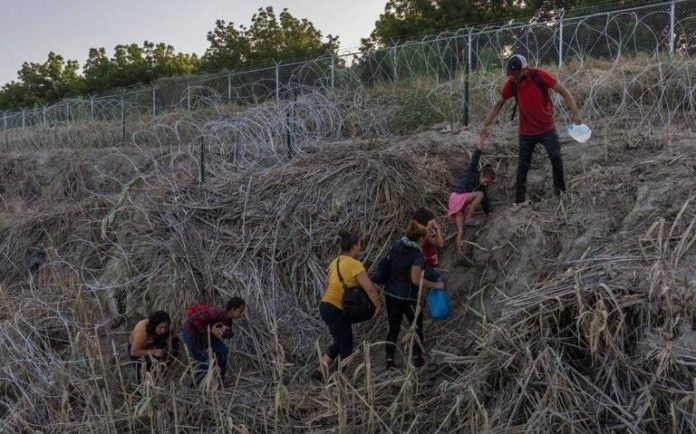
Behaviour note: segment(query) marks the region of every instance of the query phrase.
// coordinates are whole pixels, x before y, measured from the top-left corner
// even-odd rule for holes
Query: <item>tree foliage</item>
[[[207,34],[209,46],[202,60],[202,69],[206,71],[215,71],[223,68],[232,69],[268,63],[273,60],[290,59],[301,60],[310,59],[329,52],[336,52],[338,48],[338,38],[329,34],[324,42],[321,32],[308,19],[298,19],[285,9],[277,16],[272,7],[258,9],[252,18],[250,27],[239,26],[220,20],[216,21],[216,28]]]
[[[207,34],[208,47],[201,59],[197,55],[178,52],[170,44],[145,41],[142,45],[135,43],[115,46],[111,55],[103,48],[91,48],[81,71],[77,61],[67,60],[51,51],[45,63],[24,63],[18,74],[18,79],[4,85],[0,90],[0,109],[28,108],[83,94],[98,94],[111,92],[118,88],[150,83],[161,78],[203,72],[214,72],[224,69],[235,69],[258,65],[267,65],[274,61],[287,59],[306,60],[328,52],[336,53],[338,46],[338,38],[331,35],[324,36],[309,20],[296,18],[286,8],[277,16],[272,7],[259,9],[253,16],[249,27],[237,26],[221,19],[216,21],[214,29]]]
[[[85,94],[97,94],[110,91],[116,88],[152,82],[159,78],[194,73],[201,62],[195,54],[176,53],[172,46],[164,43],[157,44],[146,41],[142,44],[116,45],[112,58],[108,56],[104,48],[91,48],[81,74],[78,62],[73,60],[65,61],[63,57],[52,52],[48,54],[48,59],[43,63],[33,63],[25,62],[18,72],[18,80],[5,84],[0,90],[0,109],[27,108]]]
[[[61,55],[49,52],[47,60],[43,63],[25,62],[18,72],[18,81],[13,81],[5,85],[0,92],[0,107],[27,107],[42,103],[47,100],[55,100],[79,94],[84,90],[83,83],[78,73],[79,65],[77,61],[64,59]]]
[[[208,48],[200,59],[197,55],[178,52],[169,44],[145,42],[141,45],[134,43],[114,47],[112,56],[103,48],[91,48],[81,72],[77,61],[65,59],[52,51],[44,63],[25,62],[18,72],[18,79],[0,87],[0,109],[27,108],[83,94],[95,94],[111,92],[117,88],[150,83],[164,77],[237,69],[269,64],[273,61],[302,60],[310,59],[326,53],[337,53],[339,39],[329,34],[325,37],[309,20],[296,18],[285,8],[277,15],[272,7],[258,8],[247,27],[220,19],[216,21],[214,29],[207,33]],[[649,0],[544,0],[388,0],[369,38],[363,39],[358,64],[370,69],[369,62],[379,62],[378,48],[450,29],[521,18],[541,20],[551,17],[562,11],[569,16],[577,12],[585,14],[616,7],[651,3]]]
[[[197,70],[199,63],[198,55],[194,54],[176,53],[173,47],[164,43],[155,44],[145,40],[142,47],[137,44],[117,45],[111,58],[107,56],[104,48],[90,49],[88,58],[83,69],[87,92],[101,92],[116,88],[151,82],[159,78],[190,74]]]
[[[237,29],[234,23],[227,23],[221,19],[216,21],[215,29],[207,33],[207,38],[209,45],[202,59],[201,68],[205,71],[217,71],[224,68],[233,69],[243,66],[247,60],[250,49],[248,40],[245,35],[246,30],[242,25]]]
[[[388,0],[384,11],[380,16],[369,39],[363,40],[362,50],[367,51],[376,46],[386,46],[449,29],[455,29],[488,23],[498,23],[511,19],[518,19],[522,18],[536,20],[549,18],[562,11],[567,14],[572,14],[575,9],[585,14],[616,7],[650,3],[650,0],[619,0],[609,3],[605,0],[430,0]]]

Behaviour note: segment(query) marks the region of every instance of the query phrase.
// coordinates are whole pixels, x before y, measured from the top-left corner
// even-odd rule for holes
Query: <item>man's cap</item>
[[[524,56],[517,54],[513,54],[509,59],[507,64],[506,71],[509,73],[513,71],[519,71],[528,66],[526,60]]]

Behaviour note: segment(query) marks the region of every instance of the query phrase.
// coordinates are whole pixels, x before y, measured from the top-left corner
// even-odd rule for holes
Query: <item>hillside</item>
[[[594,129],[592,141],[582,145],[562,136],[568,193],[560,203],[551,192],[550,164],[538,146],[528,182],[529,208],[512,209],[517,139],[510,125],[497,126],[484,158],[497,167],[498,181],[492,192],[495,210],[480,229],[468,231],[465,258],[458,257],[452,248],[454,227],[442,218],[450,189],[474,148],[478,135],[459,124],[439,124],[398,135],[387,131],[367,137],[385,123],[376,119],[353,137],[315,138],[337,124],[346,132],[351,118],[339,109],[311,115],[325,123],[304,127],[308,138],[288,159],[284,149],[258,150],[255,145],[226,147],[228,114],[216,112],[196,126],[193,121],[165,131],[163,119],[122,146],[10,152],[0,155],[0,332],[3,344],[0,384],[0,427],[2,431],[99,432],[147,431],[274,432],[579,432],[696,432],[694,389],[696,350],[696,204],[693,124],[675,115],[667,127],[645,126],[653,108],[645,101],[643,112],[612,119],[601,115],[621,103],[599,85],[580,92]],[[384,372],[383,340],[386,334],[386,318],[356,328],[359,356],[345,375],[333,375],[325,386],[308,378],[329,335],[317,311],[326,265],[337,252],[334,235],[341,226],[358,223],[367,235],[366,261],[372,264],[401,232],[411,212],[421,205],[436,210],[448,236],[443,258],[455,311],[446,322],[425,321],[426,347],[433,359],[422,371]],[[166,309],[178,325],[187,305],[196,301],[221,302],[231,295],[242,295],[249,307],[231,346],[231,381],[224,390],[193,388],[183,362],[165,376],[134,391],[125,352],[126,335],[135,321],[154,309]],[[199,144],[188,131],[200,128],[220,139],[208,149],[207,182],[198,183]],[[263,108],[239,116],[260,119]],[[369,120],[372,105],[365,103],[364,119]]]

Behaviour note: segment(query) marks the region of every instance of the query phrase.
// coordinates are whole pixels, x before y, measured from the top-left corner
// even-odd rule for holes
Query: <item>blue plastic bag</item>
[[[444,320],[449,317],[450,311],[449,299],[447,293],[444,289],[431,289],[426,296],[426,303],[428,311],[432,319],[437,320]]]

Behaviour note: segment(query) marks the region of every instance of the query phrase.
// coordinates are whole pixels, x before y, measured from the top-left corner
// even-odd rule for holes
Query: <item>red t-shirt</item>
[[[426,267],[431,268],[435,268],[439,265],[438,256],[438,252],[437,248],[428,241],[426,241],[422,248],[422,253],[424,257]]]
[[[547,102],[543,92],[530,76],[522,82],[517,84],[517,93],[519,116],[519,135],[537,135],[545,133],[554,128],[553,111],[553,105]],[[543,70],[530,68],[529,73],[536,73],[540,82],[547,88],[551,88],[556,85],[557,81],[555,77]],[[502,97],[506,100],[513,97],[512,84],[513,78],[509,77],[504,84],[501,91]]]

